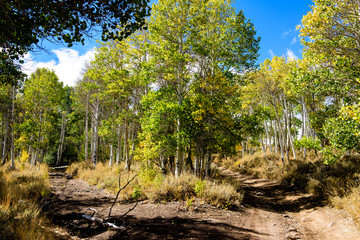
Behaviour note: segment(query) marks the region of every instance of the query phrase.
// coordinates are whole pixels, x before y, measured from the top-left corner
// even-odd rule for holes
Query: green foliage
[[[0,13],[0,25],[2,26],[0,34],[0,82],[11,82],[8,76],[16,78],[19,74],[19,67],[12,61],[18,59],[28,51],[33,49],[34,45],[38,43],[41,39],[49,38],[55,41],[64,43],[70,47],[76,42],[80,42],[84,44],[85,36],[88,36],[89,31],[94,28],[101,29],[101,34],[102,40],[117,39],[122,40],[138,29],[143,27],[145,23],[145,17],[149,16],[150,12],[150,8],[148,5],[149,0],[124,0],[98,1],[93,0],[81,1],[77,0],[71,1],[66,1],[59,4],[58,1],[42,1],[36,0],[31,2],[25,1],[8,2],[5,4],[1,4]]]
[[[194,190],[197,196],[200,197],[204,196],[206,189],[206,181],[204,180],[199,180],[195,182]]]
[[[331,118],[327,119],[324,129],[324,133],[327,138],[330,142],[332,146],[339,149],[348,150],[360,150],[359,133],[360,128],[360,124],[352,118],[348,118],[340,117],[338,118]]]
[[[324,161],[324,164],[328,165],[332,165],[334,164],[341,158],[342,154],[339,154],[337,150],[337,149],[333,148],[335,147],[329,146],[325,146],[321,151],[322,157]]]
[[[132,199],[139,199],[142,195],[141,187],[139,185],[135,185],[132,193],[131,196]]]
[[[321,143],[320,139],[316,138],[308,137],[304,137],[299,140],[295,140],[294,143],[294,147],[298,149],[302,148],[306,148],[306,149],[318,151],[321,150]]]

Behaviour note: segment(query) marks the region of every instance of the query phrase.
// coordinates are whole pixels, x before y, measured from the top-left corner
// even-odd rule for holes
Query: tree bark
[[[280,120],[279,115],[277,109],[277,107],[275,107],[275,111],[277,120],[276,119],[275,123],[277,126],[278,130],[278,134],[279,138],[278,140],[280,147],[281,158],[282,162],[283,168],[285,167],[285,161],[283,145],[284,138],[283,134]]]
[[[89,96],[87,93],[86,100],[86,105],[85,122],[85,147],[84,152],[85,158],[85,162],[88,162],[89,158],[88,160],[88,127],[89,115],[88,117],[89,111]]]
[[[182,128],[182,124],[180,118],[180,116],[178,116],[177,125],[178,140],[177,145],[176,161],[175,166],[175,177],[179,177],[181,173],[183,162],[182,163],[183,158],[182,141],[182,137],[180,133]],[[181,104],[179,101],[179,105]]]
[[[97,102],[95,108],[94,121],[94,125],[93,142],[93,154],[92,163],[95,168],[97,162],[98,144],[98,126],[99,122],[100,106],[99,102]]]
[[[15,167],[15,160],[14,143],[15,140],[14,135],[14,130],[15,122],[14,118],[15,114],[15,93],[16,89],[14,84],[12,87],[12,104],[11,121],[11,166],[10,166],[13,170]]]
[[[7,148],[8,137],[9,121],[10,120],[8,116],[9,115],[7,115],[5,123],[5,130],[3,138],[2,160],[2,161],[4,165],[7,153],[7,150],[8,146]]]
[[[57,159],[56,164],[57,166],[60,165],[63,152],[64,148],[65,135],[66,121],[66,111],[62,112],[62,117],[61,130],[59,144],[57,154]]]
[[[114,145],[110,144],[110,150],[109,163],[109,167],[113,166],[112,165],[113,159],[113,146]]]
[[[121,160],[122,154],[122,127],[119,123],[118,136],[118,144],[117,149],[116,162],[117,166]]]
[[[205,172],[206,177],[210,178],[211,174],[211,165],[212,155],[212,151],[210,149],[206,152],[208,152],[207,155],[206,167]]]
[[[124,132],[124,157],[126,165],[125,168],[128,171],[130,171],[130,167],[131,167],[130,163],[129,152],[129,145],[128,141],[129,133],[128,119],[127,115],[125,115],[125,119],[124,126],[125,127]]]

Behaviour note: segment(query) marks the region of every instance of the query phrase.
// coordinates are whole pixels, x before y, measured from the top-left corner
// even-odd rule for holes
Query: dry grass
[[[243,158],[237,156],[230,159],[226,159],[218,160],[218,164],[241,173],[272,180],[276,180],[284,184],[291,185],[303,189],[312,194],[321,197],[329,202],[335,207],[344,209],[355,219],[360,223],[360,155],[345,156],[332,166],[324,165],[321,159],[312,152],[308,153],[308,157],[305,161],[299,153],[298,160],[290,160],[283,169],[280,156],[267,154],[267,157],[264,157],[263,153],[259,152],[252,155],[247,155]]]
[[[359,225],[360,223],[360,188],[359,186],[357,187],[353,187],[350,189],[351,193],[343,197],[335,196],[331,198],[331,204],[335,207],[339,209],[344,209],[356,220]]]
[[[89,184],[105,189],[111,193],[116,194],[119,189],[119,175],[121,172],[120,179],[120,183],[123,187],[135,174],[135,170],[139,168],[137,166],[133,166],[133,170],[130,172],[126,172],[123,165],[116,166],[110,167],[106,164],[100,162],[94,167],[87,164],[83,162],[71,164],[66,171],[71,175],[85,181]],[[120,198],[124,200],[131,199],[133,194],[134,188],[138,183],[139,179],[135,178],[133,182],[128,187],[121,191]]]
[[[140,196],[141,199],[149,199],[155,202],[184,201],[195,198],[202,202],[225,208],[232,208],[240,205],[243,198],[243,193],[230,184],[225,182],[215,182],[206,180],[202,180],[193,176],[192,174],[185,172],[177,179],[172,175],[164,175],[155,167],[135,165],[130,173],[125,173],[123,165],[108,167],[108,165],[100,163],[94,168],[89,167],[81,163],[75,163],[69,167],[68,172],[73,175],[75,172],[77,177],[86,181],[90,184],[98,186],[100,188],[104,188],[113,193],[119,189],[118,182],[119,173],[121,173],[121,180],[122,186],[127,183],[128,179],[137,174],[139,175],[130,185],[121,192],[120,197],[123,201],[136,198]]]
[[[47,166],[43,165],[40,165],[32,168],[29,166],[23,166],[24,169],[20,171],[16,170],[8,170],[8,166],[4,166],[0,168],[0,239],[54,239],[53,235],[49,232],[45,226],[47,225],[46,219],[41,216],[41,212],[38,206],[38,203],[40,199],[50,193],[48,178]]]

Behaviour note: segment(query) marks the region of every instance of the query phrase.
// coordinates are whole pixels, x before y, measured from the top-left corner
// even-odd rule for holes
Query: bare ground
[[[255,179],[227,170],[221,169],[222,174],[235,178],[243,185],[245,192],[243,206],[235,211],[226,210],[195,202],[190,206],[180,202],[173,202],[165,204],[155,204],[148,201],[141,201],[136,208],[123,218],[121,216],[135,205],[132,203],[126,203],[116,204],[112,212],[111,218],[107,218],[110,206],[114,197],[105,191],[89,185],[80,179],[67,179],[65,173],[60,171],[51,172],[50,176],[53,192],[44,208],[52,220],[58,227],[53,230],[62,239],[275,239],[360,239],[360,234],[350,218],[346,216],[344,212],[321,205],[317,199],[296,189],[280,185],[280,184],[262,179]],[[89,222],[81,217],[82,214],[90,214],[94,212],[88,208],[97,209],[95,216],[126,227],[126,231],[111,230],[99,224]]]

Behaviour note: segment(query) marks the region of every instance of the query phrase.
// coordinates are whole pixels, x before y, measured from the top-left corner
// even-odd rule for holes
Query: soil
[[[64,171],[57,170],[49,173],[53,194],[48,198],[44,209],[52,221],[57,227],[52,230],[60,239],[275,239],[360,239],[360,233],[351,218],[347,217],[344,212],[322,205],[317,198],[292,187],[283,186],[276,182],[260,179],[256,179],[227,170],[221,169],[222,174],[237,179],[245,190],[243,205],[237,210],[227,210],[218,208],[198,202],[187,203],[183,202],[172,202],[164,204],[157,204],[147,201],[139,202],[135,209],[122,218],[122,215],[132,208],[136,203],[125,202],[115,204],[110,217],[108,215],[114,196],[103,190],[89,185],[82,180],[69,178]],[[113,230],[98,223],[89,221],[82,218],[83,214],[92,215],[120,226],[126,226],[125,230]]]

